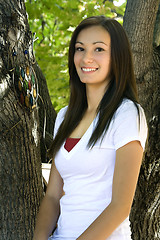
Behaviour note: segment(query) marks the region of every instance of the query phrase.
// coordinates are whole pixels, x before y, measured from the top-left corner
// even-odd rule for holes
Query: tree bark
[[[147,119],[149,131],[148,143],[141,169],[137,188],[130,216],[132,231],[132,238],[135,240],[156,240],[160,239],[160,224],[159,220],[160,206],[160,181],[159,183],[160,175],[160,121],[160,83],[159,79],[160,73],[160,52],[158,50],[160,43],[156,40],[156,44],[153,44],[153,35],[157,36],[154,39],[159,39],[158,31],[154,32],[155,22],[160,1],[154,0],[128,0],[127,3],[124,19],[124,27],[128,34],[133,52],[134,62],[140,102],[145,111]],[[156,27],[160,24],[158,16],[157,18]]]
[[[46,80],[42,72],[37,63],[35,63],[33,67],[34,67],[34,70],[38,79],[39,85],[39,95],[38,102],[40,129],[39,128],[40,136],[40,143],[41,157],[41,161],[44,162],[44,163],[49,161],[47,154],[47,151],[49,148],[53,139],[53,134],[55,118],[56,118],[56,113],[53,107],[49,94],[47,85]],[[46,121],[46,125],[45,123]]]
[[[28,240],[32,239],[36,215],[43,195],[41,169],[41,159],[46,162],[46,150],[49,146],[52,138],[53,127],[56,114],[52,106],[49,96],[45,79],[38,66],[35,60],[32,49],[32,35],[29,29],[23,0],[0,0],[0,164],[1,194],[0,200],[1,210],[0,235],[3,240],[23,240]],[[135,71],[137,79],[140,101],[145,110],[149,128],[148,146],[144,156],[144,160],[142,165],[138,184],[130,218],[132,227],[132,238],[135,240],[157,240],[160,238],[159,225],[159,200],[160,192],[159,175],[160,155],[159,151],[160,147],[160,143],[159,139],[160,133],[160,96],[159,92],[160,86],[159,80],[160,72],[160,55],[158,41],[159,37],[158,30],[154,30],[155,21],[159,3],[159,0],[128,0],[124,20],[124,25],[129,37],[134,55]],[[32,106],[20,98],[20,91],[17,80],[22,75],[16,73],[17,67],[25,69],[26,76],[28,65],[36,80],[35,87],[37,96],[34,100],[34,105]],[[45,116],[47,120],[45,131],[46,135],[46,141],[43,139]],[[156,40],[153,48],[153,32]]]
[[[7,240],[32,240],[36,217],[43,194],[41,167],[41,155],[45,161],[46,149],[44,146],[49,144],[53,130],[54,120],[56,115],[50,100],[47,87],[46,82],[35,60],[33,52],[33,36],[29,29],[24,1],[22,0],[0,0],[0,180],[1,178],[0,188],[1,192],[0,197],[0,204],[1,208],[0,213],[1,217],[0,226],[0,239]],[[43,138],[43,133],[45,114],[47,119],[47,125],[45,131],[47,136],[47,143],[42,142]]]

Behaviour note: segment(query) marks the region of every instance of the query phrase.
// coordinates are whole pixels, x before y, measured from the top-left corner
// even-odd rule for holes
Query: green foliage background
[[[73,31],[83,18],[95,15],[104,15],[108,17],[115,18],[119,20],[122,24],[122,18],[124,14],[126,3],[126,1],[118,7],[114,5],[120,0],[97,1],[91,0],[81,1],[83,0],[26,0],[26,8],[28,15],[30,28],[32,33],[36,33],[35,37],[37,39],[34,44],[34,52],[36,56],[36,59],[46,79],[50,95],[54,108],[57,112],[63,107],[67,105],[69,96],[69,89],[68,82],[69,78],[68,73],[68,59],[68,48],[70,39]]]

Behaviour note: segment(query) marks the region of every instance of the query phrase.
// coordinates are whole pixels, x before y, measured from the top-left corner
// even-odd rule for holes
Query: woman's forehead
[[[89,27],[82,29],[79,33],[77,37],[76,42],[83,43],[83,44],[88,42],[91,43],[95,44],[96,43],[106,43],[104,44],[109,45],[110,43],[110,36],[106,29],[101,26],[92,26],[90,27]]]

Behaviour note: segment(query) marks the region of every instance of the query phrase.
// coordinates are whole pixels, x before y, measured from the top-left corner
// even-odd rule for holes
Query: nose
[[[83,57],[84,64],[85,63],[92,63],[93,61],[93,55],[91,51],[85,51]]]

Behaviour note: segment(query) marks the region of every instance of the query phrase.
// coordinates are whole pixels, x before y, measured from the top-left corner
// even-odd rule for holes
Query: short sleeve
[[[114,140],[114,145],[116,150],[121,147],[132,141],[136,141],[135,140],[139,141],[144,151],[147,137],[147,134],[148,130],[145,116],[143,108],[139,105],[138,106],[139,110],[139,114],[138,116],[138,111],[135,105],[132,101],[128,100],[126,100],[117,110],[116,114],[115,115],[115,120],[114,125],[115,123],[115,129],[113,138]]]
[[[54,132],[53,137],[54,139],[62,122],[64,118],[67,108],[67,106],[63,108],[58,112],[55,122],[54,128]]]

